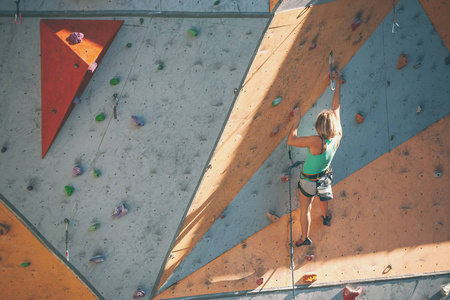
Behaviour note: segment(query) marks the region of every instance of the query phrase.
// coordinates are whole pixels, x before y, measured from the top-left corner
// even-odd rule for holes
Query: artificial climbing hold
[[[83,168],[79,165],[75,165],[72,170],[72,176],[75,177],[79,176],[83,174]]]
[[[364,122],[364,118],[361,114],[357,113],[356,112],[355,118],[358,124],[360,124]]]
[[[133,298],[141,298],[145,296],[146,295],[145,290],[144,292],[141,288],[137,288],[133,295]]]
[[[276,128],[272,130],[270,134],[270,137],[273,137],[278,134],[279,130],[280,129]]]
[[[31,185],[28,185],[26,189],[29,191],[31,191],[35,188]]]
[[[81,104],[81,99],[79,97],[75,97],[75,99],[73,101],[74,104]]]
[[[258,278],[256,282],[256,283],[258,286],[262,284],[263,284],[264,280],[264,278]]]
[[[315,49],[317,45],[315,43],[311,43],[309,47],[309,50],[314,50]]]
[[[317,279],[317,275],[315,274],[306,274],[305,276],[304,274],[302,278],[304,282],[308,283],[312,283],[316,281]]]
[[[341,78],[340,83],[342,85],[346,83],[346,80],[343,78]]]
[[[70,34],[70,38],[72,42],[72,43],[76,44],[81,43],[83,38],[84,38],[84,34],[80,32],[73,32]]]
[[[407,55],[405,54],[400,54],[398,61],[397,68],[397,69],[401,69],[406,66],[408,65],[409,60]]]
[[[99,222],[95,222],[91,224],[89,228],[89,231],[93,231],[97,230],[100,226],[100,223]]]
[[[89,260],[92,262],[95,263],[100,263],[104,261],[105,261],[106,257],[105,259],[105,256],[101,255],[98,255],[93,257]]]
[[[279,97],[272,101],[272,106],[274,107],[281,103],[282,99],[281,95],[280,97]]]
[[[144,21],[144,18],[140,18],[140,24],[142,25]]]
[[[314,257],[314,255],[305,255],[305,260],[312,261]]]
[[[144,126],[145,122],[141,119],[136,116],[133,116],[131,117],[135,125],[135,126],[139,127]]]
[[[279,217],[273,213],[269,212],[267,212],[266,215],[267,218],[273,223],[279,220]]]
[[[351,24],[351,28],[353,32],[354,31],[363,23],[363,20],[359,19],[355,19],[355,21]]]
[[[27,267],[32,263],[28,262],[24,262],[26,263],[21,263],[20,266],[23,267]]]
[[[66,192],[67,196],[71,196],[74,190],[74,187],[66,185],[64,188]]]
[[[165,67],[161,64],[160,63],[157,67],[157,70],[163,70],[164,68]]]
[[[414,65],[413,66],[414,69],[419,69],[421,65],[420,61],[419,63],[418,63]]]
[[[444,61],[445,63],[445,65],[450,65],[450,56],[449,56],[447,57],[446,57]]]
[[[435,171],[434,173],[434,177],[436,178],[440,178],[442,175],[443,174],[439,171]]]
[[[132,43],[127,43],[126,46],[127,48],[131,48],[132,47]]]
[[[446,285],[441,288],[441,292],[442,296],[448,296],[450,293],[450,283]]]
[[[4,234],[8,233],[9,229],[7,225],[3,224],[0,223],[0,236],[4,235]]]
[[[57,112],[54,108],[52,111],[51,109],[51,114],[56,114]]]
[[[116,85],[120,83],[120,80],[117,78],[113,78],[110,80],[110,84],[112,85]]]
[[[353,41],[353,45],[355,45],[361,41],[362,39],[362,33],[359,33],[358,37]]]
[[[421,114],[423,111],[424,110],[420,107],[422,106],[418,106],[416,113],[419,114]]]
[[[226,217],[227,216],[223,214],[219,216],[221,217],[220,218],[222,219]]]
[[[98,114],[95,118],[95,119],[97,122],[101,122],[105,120],[105,116],[102,114]]]
[[[89,66],[88,71],[89,73],[93,73],[96,69],[98,65],[96,62],[94,62]]]
[[[125,203],[120,203],[115,209],[112,216],[115,218],[118,218],[125,215],[128,211],[124,204]]]
[[[281,181],[285,183],[289,181],[290,178],[289,173],[290,172],[283,172],[281,176]]]
[[[357,298],[362,292],[362,288],[361,287],[357,288],[359,289],[353,290],[347,286],[347,287],[344,288],[343,293],[343,299],[346,300],[353,300]]]
[[[101,171],[94,169],[93,171],[93,175],[96,179],[97,178],[101,176]]]
[[[215,1],[214,4],[214,6],[216,6],[220,4],[220,1]]]
[[[197,37],[198,35],[198,31],[194,29],[191,29],[187,30],[188,33],[194,37]]]
[[[5,146],[4,145],[1,149],[2,154],[3,153],[7,151],[7,147]]]

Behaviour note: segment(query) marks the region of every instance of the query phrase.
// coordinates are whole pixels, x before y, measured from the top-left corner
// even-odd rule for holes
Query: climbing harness
[[[334,91],[336,86],[336,82],[333,78],[333,69],[332,65],[334,62],[333,51],[331,51],[329,57],[330,73],[330,89]]]
[[[292,216],[292,196],[291,187],[292,169],[301,165],[303,162],[298,161],[294,163],[293,161],[292,154],[292,146],[287,145],[288,151],[289,159],[292,165],[288,167],[289,185],[289,210],[290,222],[289,220],[290,226],[290,254],[291,264],[290,266],[291,270],[292,286],[292,294],[293,298],[291,299],[295,299],[295,284],[294,271],[295,265],[294,267],[293,250],[293,230],[292,221],[293,223]]]
[[[400,24],[396,23],[395,6],[395,0],[393,0],[393,19],[392,32],[393,34],[397,33],[399,26],[399,25]]]
[[[15,4],[16,2],[16,7],[15,22],[17,25],[21,25],[22,23],[22,16],[20,12],[19,6],[20,0],[14,0]],[[19,18],[19,22],[18,20]]]

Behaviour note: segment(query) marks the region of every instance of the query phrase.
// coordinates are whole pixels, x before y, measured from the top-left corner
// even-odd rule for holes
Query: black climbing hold
[[[131,48],[132,47],[132,43],[127,43],[126,46],[127,48]]]
[[[7,151],[7,147],[5,146],[1,148],[1,152],[3,153]]]

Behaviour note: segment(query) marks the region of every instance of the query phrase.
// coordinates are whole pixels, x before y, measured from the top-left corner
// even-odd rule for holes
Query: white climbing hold
[[[450,283],[445,286],[441,288],[441,294],[444,296],[448,296],[450,293]]]
[[[418,105],[416,113],[419,114],[420,114],[424,111],[423,110],[420,105],[419,107]]]

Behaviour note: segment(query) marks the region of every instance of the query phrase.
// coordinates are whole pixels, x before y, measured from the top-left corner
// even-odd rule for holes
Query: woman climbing
[[[317,116],[315,127],[318,134],[313,136],[299,137],[297,133],[301,118],[300,108],[295,108],[291,116],[295,119],[286,141],[288,145],[303,148],[307,148],[307,157],[303,165],[298,185],[299,191],[300,211],[301,237],[296,243],[297,247],[304,245],[311,245],[312,241],[309,237],[309,233],[311,221],[311,215],[312,201],[317,194],[320,199],[320,207],[322,214],[323,224],[329,226],[332,216],[328,209],[328,201],[333,198],[331,187],[332,177],[331,162],[342,138],[342,130],[340,120],[340,88],[341,76],[340,72],[335,71],[333,76],[336,81],[336,87],[331,106],[331,110],[324,110]]]

